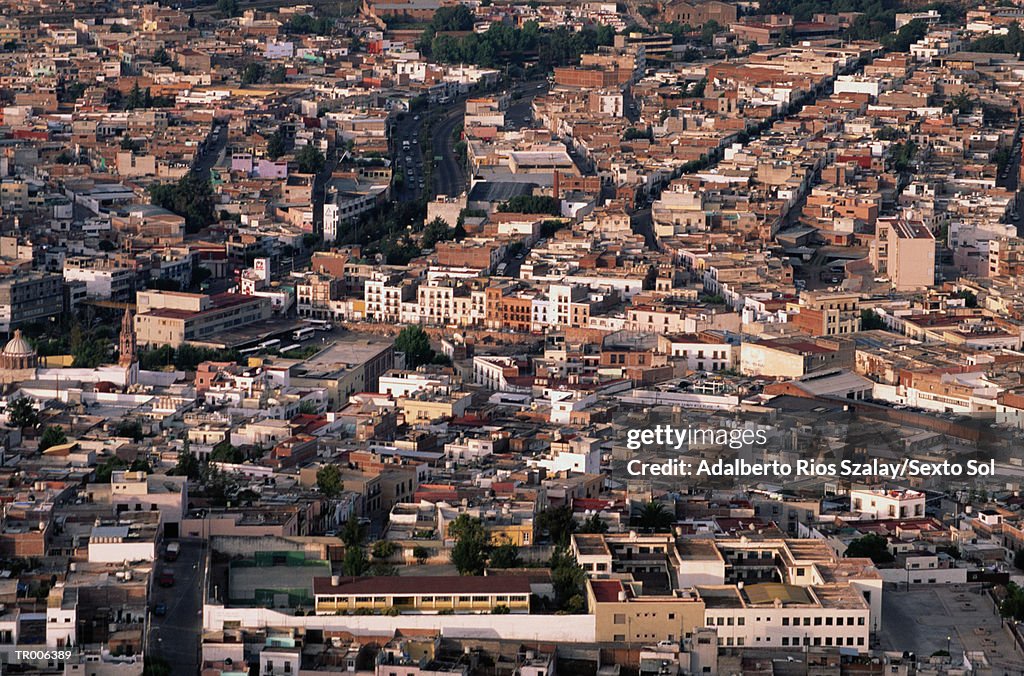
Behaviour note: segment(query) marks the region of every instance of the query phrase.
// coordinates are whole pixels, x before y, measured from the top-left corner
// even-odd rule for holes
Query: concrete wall
[[[596,630],[594,615],[407,615],[395,617],[383,616],[295,616],[263,608],[229,608],[207,604],[204,608],[204,630],[220,631],[226,621],[238,621],[243,628],[276,627],[301,627],[348,632],[358,635],[392,636],[396,629],[425,629],[438,631],[444,636],[454,638],[483,638],[526,641],[549,641],[591,643],[595,641]]]
[[[965,584],[967,580],[967,568],[927,568],[915,569],[893,568],[880,568],[879,572],[886,583],[892,583],[903,589],[908,583],[912,585],[939,584]]]

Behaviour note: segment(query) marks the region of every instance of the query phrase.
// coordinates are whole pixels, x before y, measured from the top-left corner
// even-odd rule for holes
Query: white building
[[[776,583],[761,583],[744,586],[728,585],[696,588],[706,604],[705,625],[717,629],[719,646],[752,648],[833,647],[851,649],[859,653],[867,652],[870,642],[870,605],[850,585],[840,584],[801,586]]]
[[[156,543],[154,537],[146,538],[133,534],[130,526],[94,526],[88,544],[88,562],[93,563],[121,563],[125,561],[153,561],[156,557]]]
[[[508,389],[508,377],[518,375],[518,368],[514,359],[509,357],[495,356],[474,356],[473,363],[473,373],[475,382],[491,390],[502,391]]]
[[[527,464],[532,467],[543,467],[551,474],[563,472],[572,472],[594,474],[600,474],[601,456],[600,443],[597,439],[586,437],[575,437],[571,439],[552,442],[549,454],[540,457],[528,459]]]
[[[925,516],[925,494],[917,491],[910,490],[855,489],[850,492],[851,500],[851,510],[859,513],[866,519],[898,519],[919,518]]]

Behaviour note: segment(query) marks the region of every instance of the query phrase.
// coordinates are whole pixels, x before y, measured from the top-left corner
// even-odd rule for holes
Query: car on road
[[[415,115],[413,119],[415,120],[413,121],[418,121],[420,120],[420,116],[419,115]]]
[[[175,582],[175,577],[173,571],[168,569],[164,569],[161,573],[158,579],[158,584],[162,587],[170,587],[174,586]]]
[[[153,608],[153,613],[155,616],[162,617],[166,615],[167,611],[167,605],[164,603],[156,603]]]

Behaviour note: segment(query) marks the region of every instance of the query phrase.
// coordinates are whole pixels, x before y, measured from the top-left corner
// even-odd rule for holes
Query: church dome
[[[25,357],[34,356],[35,352],[29,343],[23,336],[20,329],[15,331],[14,336],[6,345],[3,350],[2,355],[8,357]]]

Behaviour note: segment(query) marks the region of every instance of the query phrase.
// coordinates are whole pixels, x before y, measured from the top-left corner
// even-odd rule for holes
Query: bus
[[[325,331],[330,331],[333,329],[333,325],[329,321],[325,320],[311,319],[306,319],[305,322],[316,330]]]
[[[252,347],[240,350],[239,351],[239,355],[246,355],[253,354],[259,351],[260,348],[257,345],[256,347]]]
[[[281,343],[280,339],[272,339],[259,343],[258,347],[262,349],[268,349],[277,347]]]
[[[305,340],[314,335],[316,330],[314,326],[308,326],[295,330],[292,334],[293,340],[298,341]]]
[[[293,350],[299,349],[303,346],[297,343],[295,344],[287,345],[279,350],[280,354],[284,355],[284,354]]]

